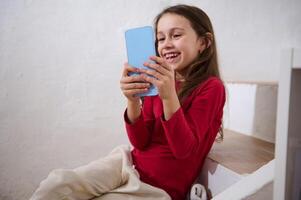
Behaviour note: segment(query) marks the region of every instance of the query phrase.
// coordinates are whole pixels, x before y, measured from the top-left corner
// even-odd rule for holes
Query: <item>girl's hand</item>
[[[171,66],[170,66],[160,57],[155,56],[151,56],[150,59],[156,62],[154,63],[147,62],[143,64],[153,70],[138,69],[140,70],[138,71],[144,73],[143,77],[145,81],[154,84],[158,89],[159,96],[160,96],[162,100],[167,100],[177,96],[175,86],[175,73]],[[146,75],[151,75],[152,77],[148,76]]]
[[[124,66],[124,68],[120,82],[120,87],[125,97],[131,102],[139,102],[140,97],[136,95],[138,94],[146,92],[149,89],[150,85],[149,83],[146,83],[144,77],[143,79],[143,75],[137,75],[129,76],[129,73],[132,72],[139,72],[139,70],[138,69],[131,66],[127,63],[125,63]]]

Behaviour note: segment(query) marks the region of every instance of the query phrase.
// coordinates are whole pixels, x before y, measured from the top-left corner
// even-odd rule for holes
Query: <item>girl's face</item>
[[[159,20],[157,26],[157,31],[158,51],[159,55],[177,72],[183,75],[185,68],[189,66],[198,56],[205,48],[205,43],[203,39],[199,37],[191,26],[189,21],[184,17],[180,15],[167,13],[162,16]]]

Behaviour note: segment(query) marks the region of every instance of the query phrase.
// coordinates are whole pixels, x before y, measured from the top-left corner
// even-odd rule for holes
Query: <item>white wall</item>
[[[114,146],[127,142],[122,117],[125,101],[120,92],[119,86],[122,64],[126,59],[123,37],[124,30],[131,27],[151,24],[154,17],[163,7],[180,2],[194,4],[204,9],[211,18],[215,28],[220,56],[221,69],[226,80],[278,81],[279,52],[283,47],[300,46],[301,24],[296,21],[301,18],[301,2],[297,0],[236,1],[232,0],[215,1],[211,0],[197,1],[154,1],[150,0],[140,1],[115,1],[93,0],[88,1],[72,0],[0,0],[0,199],[27,199],[37,185],[48,173],[50,169],[62,167],[66,168],[75,167],[107,154]]]
[[[252,136],[270,142],[275,143],[276,122],[277,104],[277,96],[278,86],[277,84],[260,82],[227,82],[226,85],[227,100],[224,109],[224,120],[223,122],[224,128],[239,132],[243,134]],[[225,134],[225,139],[227,136]]]

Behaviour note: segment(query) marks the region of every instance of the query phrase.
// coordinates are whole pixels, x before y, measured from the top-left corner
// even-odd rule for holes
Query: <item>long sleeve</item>
[[[225,101],[225,89],[221,80],[215,77],[211,77],[198,85],[184,100],[180,108],[173,114],[169,120],[164,120],[164,106],[162,101],[159,96],[150,97],[146,97],[143,104],[141,115],[135,123],[131,124],[127,120],[125,114],[126,129],[130,140],[134,147],[131,153],[136,170],[139,172],[140,179],[146,183],[164,189],[174,199],[184,199],[186,194],[195,178],[202,166],[207,155],[211,148],[222,122],[223,108]]]
[[[217,79],[213,79],[195,90],[192,98],[194,98],[191,103],[190,107],[184,111],[182,107],[178,109],[168,121],[164,121],[163,117],[161,119],[165,134],[172,152],[176,158],[180,159],[185,158],[196,152],[200,148],[205,145],[207,137],[215,138],[216,134],[214,135],[210,135],[206,134],[213,131],[208,131],[214,123],[221,123],[222,110],[224,105],[225,99],[225,90],[223,85],[221,81]]]
[[[151,134],[153,129],[154,117],[152,111],[152,101],[151,97],[145,97],[142,107],[142,110],[141,114],[138,119],[134,123],[130,123],[128,118],[127,115],[127,110],[125,111],[124,116],[125,125],[129,140],[134,147],[140,150],[144,149],[148,146],[151,141]]]

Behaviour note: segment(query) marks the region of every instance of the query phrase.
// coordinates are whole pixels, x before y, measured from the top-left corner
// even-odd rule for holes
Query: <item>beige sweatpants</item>
[[[71,170],[60,169],[52,171],[46,179],[40,183],[40,185],[29,200],[86,200],[90,199],[99,200],[159,200],[171,200],[168,194],[163,190],[142,182],[140,181],[138,172],[134,169],[132,164],[129,146],[119,146],[112,151],[108,156],[92,162],[90,164]]]

